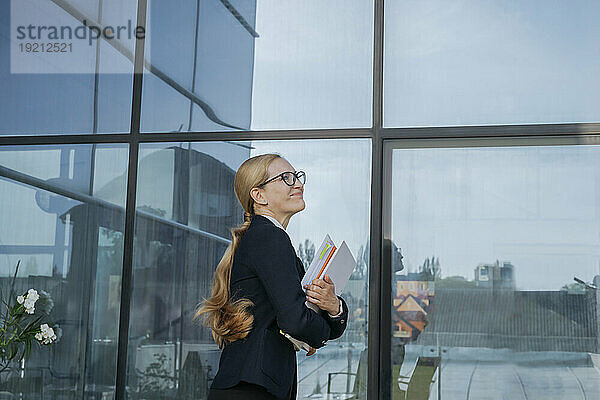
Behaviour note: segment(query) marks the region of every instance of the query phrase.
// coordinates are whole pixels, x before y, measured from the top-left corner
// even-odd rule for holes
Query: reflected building
[[[497,260],[495,264],[480,264],[474,269],[475,277],[475,282],[477,287],[497,289],[515,289],[514,267],[510,262],[506,261],[501,262]]]

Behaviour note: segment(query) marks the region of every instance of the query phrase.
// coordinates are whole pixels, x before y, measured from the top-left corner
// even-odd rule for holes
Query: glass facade
[[[0,298],[8,295],[17,263],[14,291],[46,290],[55,302],[49,318],[61,327],[62,335],[55,345],[34,347],[28,360],[0,373],[0,398],[41,399],[204,399],[218,368],[220,352],[207,329],[191,320],[197,303],[209,294],[213,273],[231,238],[230,229],[243,221],[243,211],[232,189],[236,170],[248,157],[275,152],[306,173],[305,209],[291,220],[287,229],[298,256],[308,265],[324,235],[347,243],[358,263],[342,295],[349,307],[348,326],[342,338],[330,342],[309,358],[298,352],[298,399],[377,399],[596,398],[600,390],[600,356],[599,129],[596,1],[492,2],[387,1],[383,1],[201,0],[9,0],[0,2],[0,204]],[[52,37],[53,25],[63,34],[80,29],[64,46],[74,46],[66,55],[33,50]],[[135,60],[136,40],[144,46],[144,58]]]

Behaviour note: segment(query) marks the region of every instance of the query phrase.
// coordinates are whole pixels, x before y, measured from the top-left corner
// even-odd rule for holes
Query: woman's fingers
[[[309,297],[319,300],[322,300],[325,296],[322,294],[314,291],[308,290],[306,292],[307,299]]]
[[[326,311],[333,315],[337,314],[339,311],[339,301],[335,293],[335,286],[330,276],[326,274],[323,279],[315,279],[309,284],[304,286],[307,301],[316,305],[321,309]]]
[[[307,295],[306,299],[310,302],[316,304],[320,304],[321,302],[321,300],[315,297],[309,296]]]
[[[333,283],[330,278],[329,275],[325,275],[325,278],[328,278],[329,281],[328,281],[324,279],[315,279],[311,282],[312,284],[324,289],[328,289],[333,286]]]
[[[307,292],[310,291],[314,293],[317,293],[321,295],[325,295],[327,292],[327,290],[320,287],[316,285],[308,285],[304,287],[307,289]]]
[[[307,301],[316,305],[320,308],[327,311],[331,314],[337,314],[339,307],[339,301],[335,293],[335,286],[329,275],[325,274],[324,279],[315,279],[308,285],[304,285],[305,292]]]
[[[335,291],[335,285],[331,278],[327,273],[324,278],[325,283],[331,286],[332,290]]]

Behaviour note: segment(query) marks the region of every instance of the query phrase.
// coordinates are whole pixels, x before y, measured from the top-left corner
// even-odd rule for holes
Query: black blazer
[[[272,394],[281,399],[295,398],[297,381],[296,376],[296,355],[292,343],[279,333],[280,329],[316,348],[324,346],[327,340],[335,339],[341,336],[345,329],[348,315],[347,304],[342,300],[343,314],[333,319],[324,311],[317,313],[305,306],[306,297],[300,282],[304,272],[301,260],[297,256],[288,235],[268,219],[260,215],[255,215],[240,242],[235,254],[230,278],[230,294],[233,299],[244,298],[251,300],[255,305],[250,309],[254,317],[253,328],[246,338],[231,343],[225,346],[221,355],[219,368],[211,387],[217,389],[226,389],[243,381],[263,386]]]

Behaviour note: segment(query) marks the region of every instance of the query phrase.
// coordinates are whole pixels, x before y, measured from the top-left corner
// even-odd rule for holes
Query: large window
[[[349,393],[361,387],[360,397],[364,400],[367,376],[364,366],[359,372],[359,361],[367,357],[368,267],[370,151],[369,140],[350,140],[330,141],[271,141],[143,144],[140,148],[131,312],[127,378],[128,394],[144,398],[153,392],[169,398],[203,398],[217,371],[220,353],[208,329],[191,321],[198,301],[209,296],[215,269],[231,239],[230,229],[243,222],[243,211],[233,191],[235,172],[248,157],[269,152],[279,153],[308,175],[305,192],[307,208],[292,218],[288,231],[298,255],[308,266],[325,235],[329,234],[338,244],[345,240],[360,264],[342,294],[351,309],[348,328],[341,338],[328,344],[311,357],[298,353],[299,397],[326,392]],[[343,149],[344,156],[334,155],[334,150]],[[188,382],[198,382],[192,388]]]
[[[34,346],[30,359],[17,370],[2,372],[2,390],[34,399],[51,398],[72,399],[91,398],[113,392],[116,375],[117,345],[123,253],[122,241],[125,216],[123,200],[127,182],[127,146],[121,144],[100,146],[74,145],[22,147],[18,146],[0,147],[0,192],[3,206],[0,210],[0,283],[4,301],[9,292],[16,265],[20,262],[14,290],[20,294],[31,288],[48,292],[54,301],[54,308],[49,318],[62,328],[63,335],[59,342],[49,347]]]
[[[600,146],[503,146],[499,143],[472,142],[470,147],[443,148],[461,143],[430,142],[419,148],[407,148],[399,141],[391,154],[392,182],[389,233],[394,254],[392,269],[392,392],[446,399],[483,398],[592,398],[600,389],[597,363],[599,322],[597,311],[600,298],[597,288],[600,283],[600,190]],[[419,385],[415,377],[428,380]]]

